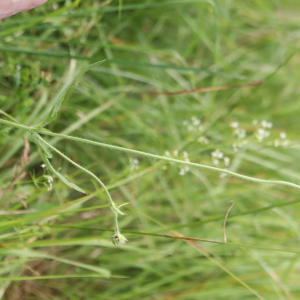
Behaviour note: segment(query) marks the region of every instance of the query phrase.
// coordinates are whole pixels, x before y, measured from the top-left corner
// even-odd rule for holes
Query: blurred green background
[[[43,120],[62,91],[82,68],[95,61],[107,59],[105,63],[89,71],[75,88],[68,92],[57,120],[48,126],[49,130],[138,150],[219,167],[258,178],[283,180],[300,183],[299,152],[299,127],[300,99],[299,76],[300,6],[297,0],[250,1],[165,1],[99,0],[73,1],[49,0],[45,5],[3,20],[0,27],[0,107],[3,119],[14,118],[17,122],[31,126]],[[65,299],[75,300],[110,299],[300,299],[299,229],[300,199],[297,190],[289,187],[256,184],[202,169],[172,164],[57,138],[44,137],[74,161],[95,173],[107,186],[117,204],[130,202],[123,210],[127,215],[120,218],[120,227],[130,242],[119,248],[108,241],[112,233],[94,229],[100,228],[113,229],[113,216],[108,204],[106,196],[90,177],[54,154],[52,165],[90,194],[85,196],[73,191],[56,178],[50,191],[48,180],[50,173],[41,167],[42,162],[35,145],[26,132],[0,125],[0,258],[0,299]],[[208,92],[171,95],[151,95],[151,92],[173,92],[198,88],[240,85],[263,80],[263,85]],[[227,244],[196,242],[146,235],[141,232],[192,237],[223,242],[223,221],[233,200],[235,204],[229,214],[226,227]],[[30,159],[21,159],[25,144],[23,136],[30,142]],[[132,235],[126,231],[140,232]]]

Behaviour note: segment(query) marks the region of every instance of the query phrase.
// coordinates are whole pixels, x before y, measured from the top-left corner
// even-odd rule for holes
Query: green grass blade
[[[55,104],[51,110],[46,118],[41,123],[37,124],[34,128],[42,128],[56,119],[58,112],[65,97],[67,93],[71,88],[76,87],[79,82],[81,77],[89,70],[103,63],[106,60],[102,60],[90,65],[86,67],[72,80],[70,84],[62,93],[57,100]]]

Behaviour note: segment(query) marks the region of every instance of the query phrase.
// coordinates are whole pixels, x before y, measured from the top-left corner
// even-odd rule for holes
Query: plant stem
[[[116,150],[122,151],[156,159],[171,162],[178,163],[191,166],[210,170],[215,171],[220,173],[224,173],[235,177],[253,182],[264,184],[268,184],[281,185],[293,187],[300,190],[300,185],[295,184],[290,182],[277,180],[269,180],[259,179],[244,175],[240,174],[227,170],[206,165],[175,159],[158,155],[153,154],[131,149],[121,147],[104,143],[98,142],[93,141],[82,138],[67,135],[46,131],[43,129],[34,129],[31,127],[12,122],[6,120],[0,119],[0,123],[22,129],[48,135],[68,139],[93,145],[111,149]],[[78,167],[87,171],[83,168],[77,164]],[[53,147],[47,143],[51,149]],[[58,151],[57,149],[54,151]],[[63,155],[62,153],[59,155]]]
[[[111,204],[111,205],[115,205],[106,187],[102,181],[94,174],[88,170],[78,164],[65,155],[53,146],[47,142],[42,138],[38,135],[36,135],[41,141],[65,159],[75,166],[88,174],[94,178],[104,189],[108,197]]]

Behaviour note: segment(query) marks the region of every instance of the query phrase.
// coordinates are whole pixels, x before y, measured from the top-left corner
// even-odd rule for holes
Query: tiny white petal
[[[237,122],[231,122],[230,126],[233,128],[237,128],[239,125],[239,123]]]
[[[281,132],[280,135],[281,139],[286,139],[287,135],[285,132]]]

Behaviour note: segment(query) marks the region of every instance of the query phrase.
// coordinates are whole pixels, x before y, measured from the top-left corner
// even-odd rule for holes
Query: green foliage
[[[300,183],[299,156],[299,109],[298,67],[299,53],[296,48],[298,36],[298,1],[278,1],[62,1],[52,0],[38,8],[6,19],[1,23],[0,60],[0,118],[19,124],[19,129],[0,125],[0,278],[0,298],[8,300],[25,299],[196,299],[296,299],[300,298],[299,283],[299,192],[292,187]],[[123,210],[128,215],[119,219],[120,227],[129,242],[116,248],[108,239],[120,244],[122,236],[113,234],[116,230],[102,182],[119,209],[119,203],[130,202]],[[262,80],[264,85],[210,92],[155,96],[150,92],[177,91],[201,88],[237,85]],[[289,185],[263,185],[212,171],[214,167],[264,180],[288,181]],[[38,144],[39,148],[53,158],[46,171],[40,167],[43,161],[33,142],[28,150],[22,137]],[[107,60],[85,74],[77,86],[73,78],[92,61]],[[54,175],[53,189],[48,191],[50,176],[58,171],[69,184],[73,183],[89,195],[82,195]],[[57,120],[33,131],[35,137],[31,140],[29,129],[49,118],[50,110]],[[223,242],[223,224],[231,200],[235,203],[228,216],[226,227],[227,244]],[[212,167],[211,170],[199,168],[199,164]],[[81,166],[91,171],[94,177],[84,171]],[[142,156],[147,151],[155,156]],[[193,238],[186,241],[182,236]]]
[[[35,128],[42,128],[50,123],[56,119],[59,110],[64,99],[66,95],[70,89],[76,87],[79,82],[82,75],[83,75],[89,70],[103,63],[103,61],[100,61],[86,67],[78,74],[64,90],[58,98],[55,103],[53,107],[49,113],[43,121],[34,127]],[[51,159],[51,155],[50,157],[46,156]]]
[[[86,194],[86,192],[84,191],[79,187],[75,184],[67,180],[64,176],[54,169],[52,165],[51,164],[48,159],[50,157],[46,156],[46,151],[45,153],[44,148],[42,148],[41,153],[41,155],[48,169],[54,174],[69,187],[74,189],[82,193]]]

